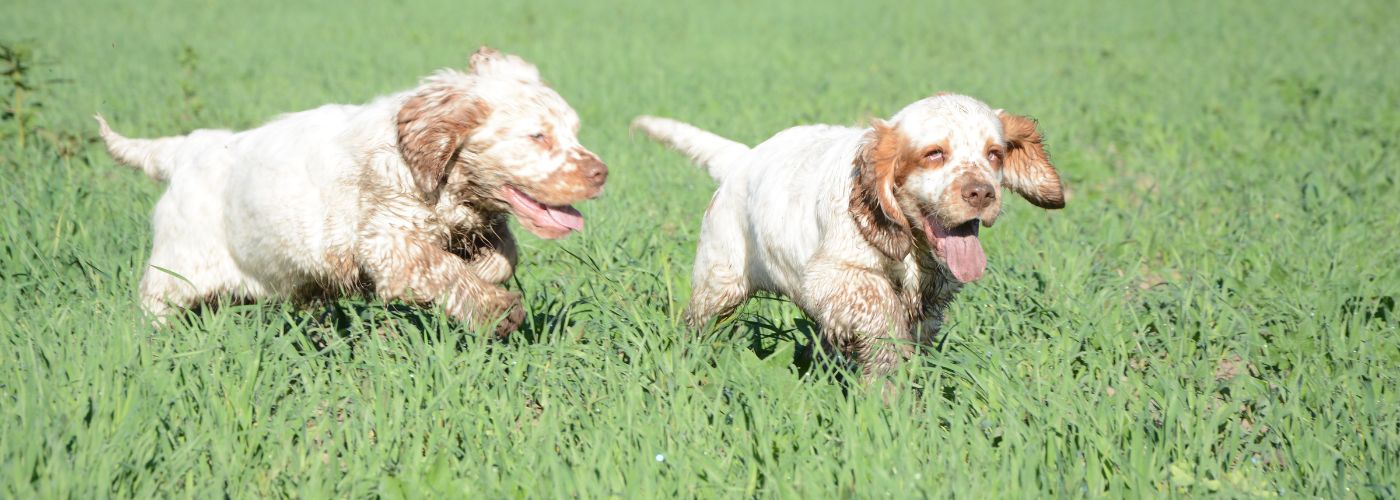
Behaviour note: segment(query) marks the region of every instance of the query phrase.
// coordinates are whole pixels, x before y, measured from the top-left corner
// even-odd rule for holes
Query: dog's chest
[[[912,320],[916,322],[931,320],[941,321],[945,309],[954,299],[962,285],[947,271],[929,257],[914,258],[914,265],[903,265],[898,277],[895,281],[898,286],[899,294]]]

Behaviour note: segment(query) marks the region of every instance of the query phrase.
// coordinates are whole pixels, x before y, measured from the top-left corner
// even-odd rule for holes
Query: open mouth
[[[974,219],[951,228],[944,228],[932,214],[923,216],[925,233],[935,253],[945,264],[958,281],[965,283],[977,280],[983,276],[986,266],[986,257],[978,238],[980,220]]]
[[[537,236],[547,239],[558,239],[584,227],[583,216],[571,206],[552,206],[541,203],[515,187],[507,185],[498,190],[500,198],[508,204],[512,212],[525,228]]]

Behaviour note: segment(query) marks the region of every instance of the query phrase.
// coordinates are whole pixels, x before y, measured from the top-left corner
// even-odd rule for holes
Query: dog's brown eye
[[[943,150],[939,149],[933,149],[926,154],[925,157],[930,160],[935,161],[940,161],[944,158],[944,154]]]
[[[539,141],[543,141],[545,137],[546,136],[542,133],[535,133],[529,136],[532,140]]]
[[[994,150],[988,152],[987,156],[988,162],[995,164],[999,163],[1002,159],[1002,152]]]

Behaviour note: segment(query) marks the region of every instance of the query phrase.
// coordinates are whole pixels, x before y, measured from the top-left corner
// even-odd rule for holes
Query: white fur
[[[916,207],[905,206],[917,245],[909,254],[898,260],[887,257],[869,243],[853,219],[851,201],[860,171],[857,161],[874,140],[875,129],[816,125],[788,128],[752,149],[674,120],[644,116],[634,120],[634,127],[692,158],[720,182],[703,220],[693,275],[693,292],[686,319],[696,327],[733,310],[757,290],[784,294],[821,325],[826,344],[856,358],[871,373],[884,372],[910,351],[907,344],[931,340],[943,320],[943,309],[961,286],[924,242]],[[919,170],[902,183],[902,199],[927,207],[930,214],[957,225],[975,218],[990,226],[1000,209],[1000,203],[979,210],[969,206],[958,196],[946,195],[953,182],[983,182],[999,186],[1002,173],[987,156],[988,142],[1007,147],[998,113],[971,97],[943,94],[913,103],[894,116],[889,124],[916,149],[938,144],[948,145],[944,167]],[[876,345],[881,338],[907,342],[896,348]]]
[[[127,139],[112,131],[100,116],[96,118],[111,155],[121,163],[139,167],[155,180],[170,182],[152,217],[155,244],[139,290],[145,310],[161,319],[174,307],[191,307],[224,296],[246,299],[344,293],[366,285],[383,298],[441,302],[458,319],[489,322],[510,311],[518,317],[519,297],[498,286],[510,276],[515,262],[514,241],[504,226],[505,202],[450,188],[490,173],[494,183],[544,191],[540,184],[577,169],[576,157],[588,154],[577,141],[578,117],[559,95],[539,81],[537,69],[520,59],[484,48],[474,56],[471,73],[446,70],[429,77],[418,88],[382,97],[364,105],[330,105],[282,116],[262,126],[246,131],[200,130],[184,136],[155,139]],[[401,152],[396,120],[406,101],[433,88],[483,102],[491,112],[465,141],[445,191],[435,202],[418,188]],[[492,242],[471,256],[449,251],[454,238],[482,237]],[[546,148],[531,134],[548,130],[555,148]]]

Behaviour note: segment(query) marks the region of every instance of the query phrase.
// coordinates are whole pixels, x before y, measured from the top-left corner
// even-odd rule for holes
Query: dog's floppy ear
[[[430,205],[435,204],[457,158],[458,154],[471,134],[484,120],[489,110],[484,103],[467,95],[464,90],[449,84],[429,84],[407,100],[397,114],[398,146],[402,157],[409,169],[417,187]]]
[[[850,202],[850,212],[859,231],[870,244],[890,259],[901,260],[910,252],[912,241],[910,226],[894,194],[896,175],[902,160],[904,146],[902,137],[893,126],[879,120],[874,120],[853,162],[855,176]]]
[[[1051,163],[1043,144],[1043,139],[1035,121],[1029,118],[995,110],[1002,123],[1007,146],[1007,150],[1002,169],[1002,185],[1019,194],[1036,206],[1048,209],[1057,209],[1065,207],[1065,201],[1062,184],[1057,172]]]
[[[519,57],[514,55],[502,53],[488,46],[482,46],[470,57],[471,73],[480,76],[489,76],[509,78],[526,82],[540,82],[539,71],[535,66]]]

